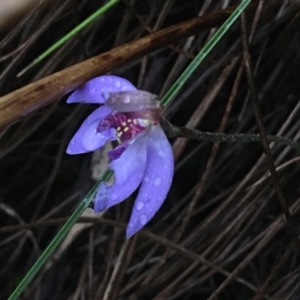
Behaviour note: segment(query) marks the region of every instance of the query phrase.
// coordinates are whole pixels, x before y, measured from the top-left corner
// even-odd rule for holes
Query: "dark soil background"
[[[88,211],[22,295],[21,299],[55,300],[64,299],[195,299],[244,300],[249,299],[300,300],[300,277],[298,236],[300,220],[300,196],[299,185],[300,169],[299,154],[292,147],[270,144],[271,150],[282,187],[284,199],[293,217],[287,222],[283,213],[261,144],[257,142],[230,142],[221,144],[204,141],[171,139],[177,163],[173,185],[163,206],[145,229],[129,240],[125,240],[125,230],[136,195],[100,215]],[[65,152],[68,142],[78,127],[94,106],[82,105],[67,105],[64,97],[26,117],[0,133],[0,299],[6,299],[36,260],[65,221],[95,182],[96,174],[105,169],[108,161],[102,153],[68,156]],[[33,7],[7,29],[0,31],[0,92],[1,96],[64,68],[147,34],[145,23],[155,31],[199,15],[209,17],[211,13],[239,4],[234,0],[211,1],[157,0],[129,0],[130,10],[122,1],[37,66],[17,79],[16,74],[57,40],[101,6],[105,1],[51,1],[47,7]],[[299,141],[300,110],[300,7],[298,1],[280,0],[255,2],[253,11],[247,15],[248,31],[253,33],[250,50],[256,87],[267,133]],[[239,19],[221,41],[197,69],[165,112],[165,117],[175,125],[192,127],[204,131],[234,133],[258,133],[244,67]],[[168,47],[153,53],[110,73],[124,77],[140,88],[162,96],[212,35],[216,28],[210,28],[175,44],[181,53]]]

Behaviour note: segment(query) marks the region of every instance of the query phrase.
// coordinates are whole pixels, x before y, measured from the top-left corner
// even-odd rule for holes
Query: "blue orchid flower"
[[[174,159],[171,146],[159,124],[161,110],[157,97],[149,92],[137,90],[129,81],[116,76],[106,75],[90,80],[70,95],[66,103],[88,103],[101,104],[101,106],[88,116],[70,142],[67,149],[67,154],[79,154],[94,151],[100,148],[109,141],[117,141],[119,145],[108,154],[111,160],[109,166],[114,172],[114,183],[110,185],[101,182],[94,200],[94,209],[96,213],[109,208],[121,202],[127,198],[140,186],[137,198],[134,205],[126,232],[127,238],[131,237],[149,222],[164,202],[171,185],[174,171]]]

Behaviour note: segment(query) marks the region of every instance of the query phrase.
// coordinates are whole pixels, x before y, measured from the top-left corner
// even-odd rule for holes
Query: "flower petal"
[[[129,145],[119,158],[111,162],[109,167],[114,171],[115,183],[111,186],[104,185],[100,185],[99,189],[96,195],[94,207],[96,213],[100,211],[108,208],[121,202],[131,195],[137,188],[141,182],[145,171],[146,165],[147,139],[143,135],[139,135],[133,143]]]
[[[126,233],[128,239],[129,238],[142,228],[147,223],[148,223],[164,202],[171,185],[174,171],[174,159],[171,146],[167,138],[159,125],[157,125],[152,127],[148,135],[147,163],[145,173],[139,193],[134,205]]]
[[[115,148],[114,149],[109,151],[108,153],[108,157],[112,160],[115,160],[119,158],[127,148],[129,143],[128,142],[124,142],[126,143],[123,143],[119,145]]]
[[[92,79],[87,82],[81,87],[74,91],[68,98],[67,103],[96,103],[100,104],[106,102],[102,94],[104,93],[126,91],[131,91],[136,89],[130,82],[123,78],[111,75],[103,75],[105,76],[100,76]]]
[[[109,140],[115,139],[114,129],[109,129],[102,132],[98,132],[97,129],[100,121],[105,117],[110,114],[112,110],[107,106],[104,105],[96,110],[90,114],[73,137],[70,142],[67,148],[66,152],[69,154],[78,154],[93,151],[101,147]]]

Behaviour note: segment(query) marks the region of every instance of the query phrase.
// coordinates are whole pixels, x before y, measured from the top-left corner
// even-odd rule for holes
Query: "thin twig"
[[[161,121],[162,128],[170,138],[179,137],[190,139],[207,140],[213,142],[257,142],[261,141],[260,135],[256,134],[245,134],[241,133],[235,134],[231,134],[215,132],[205,132],[190,128],[182,127],[175,126],[165,119],[163,118]],[[267,135],[266,138],[268,142],[275,142],[276,144],[285,145],[289,146],[295,149],[300,153],[300,144],[290,139],[271,135]]]

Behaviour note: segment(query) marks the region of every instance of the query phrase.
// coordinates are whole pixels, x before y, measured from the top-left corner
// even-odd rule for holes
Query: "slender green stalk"
[[[99,184],[102,181],[107,182],[110,178],[114,172],[107,170],[103,175],[101,179],[96,183],[76,209],[48,246],[20,283],[11,295],[8,300],[16,300],[24,290],[34,277],[40,269],[48,259],[68,233],[72,227],[85,210],[90,204],[93,200]]]
[[[172,86],[162,99],[160,105],[165,106],[172,100],[182,87],[189,77],[204,59],[235,21],[241,14],[249,4],[252,0],[245,0],[241,2],[241,3],[224,23],[216,32],[214,35],[207,43],[199,53],[193,60],[177,80]]]
[[[103,14],[118,2],[120,1],[118,0],[110,0],[110,1],[100,8],[86,19],[68,33],[55,43],[53,45],[40,55],[32,62],[26,67],[17,74],[17,78],[21,76],[31,68],[49,55],[58,48],[75,35],[82,30],[88,25],[101,15]]]

